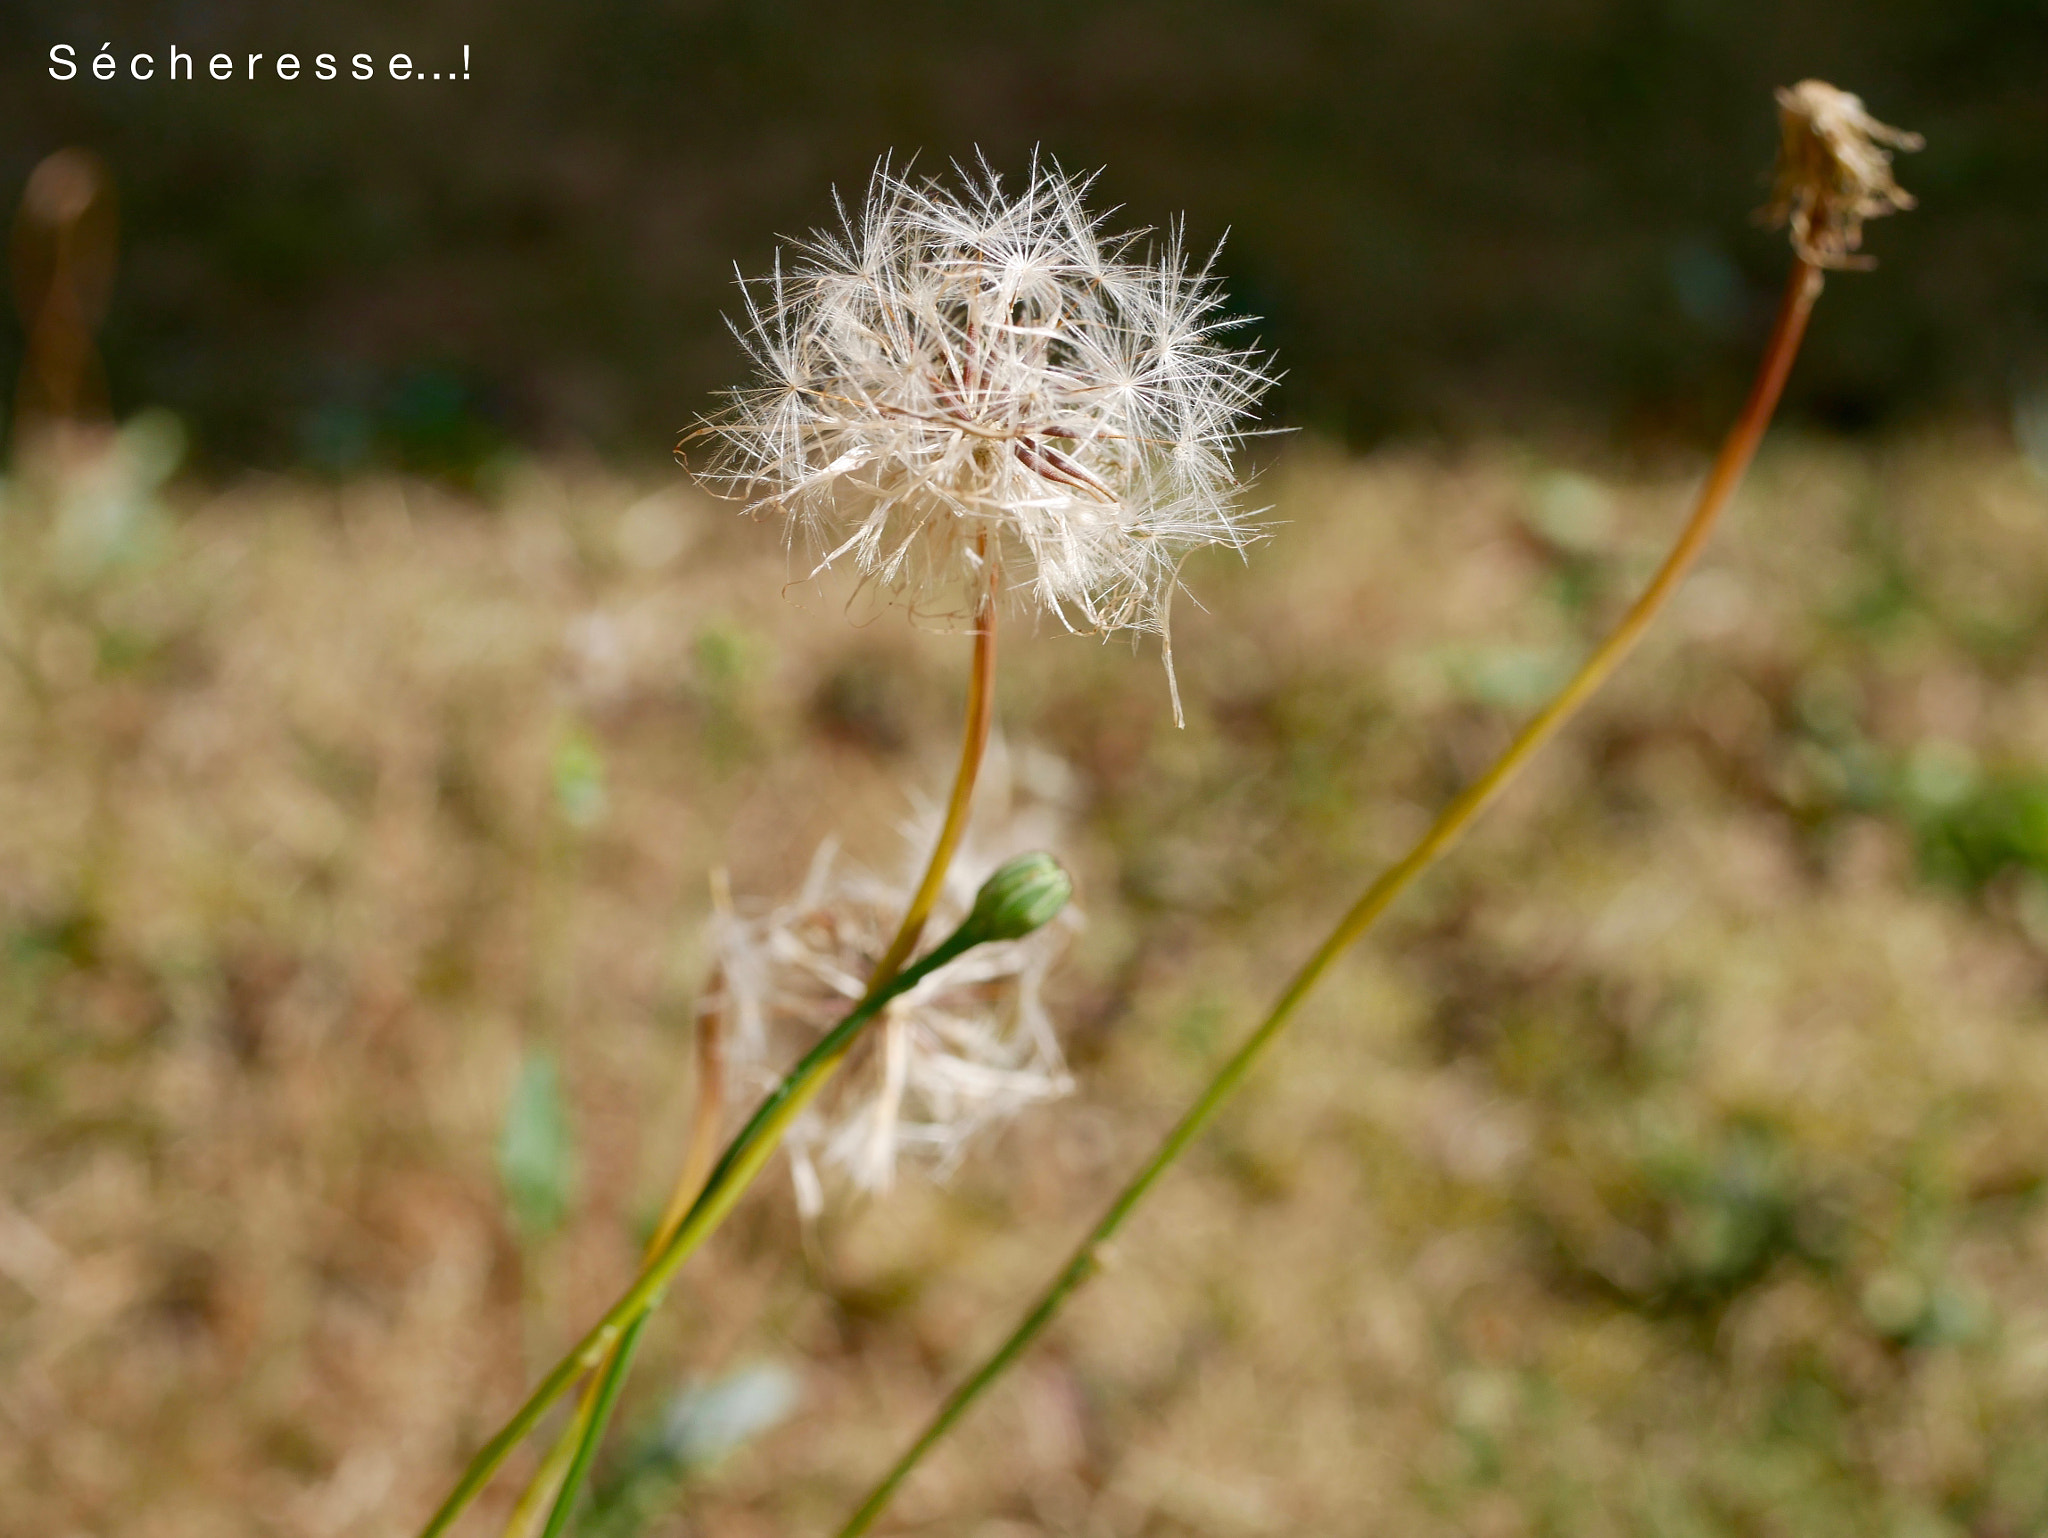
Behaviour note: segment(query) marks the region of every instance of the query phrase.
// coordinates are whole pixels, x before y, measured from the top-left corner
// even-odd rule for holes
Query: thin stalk
[[[896,933],[869,978],[871,992],[893,978],[916,947],[966,829],[975,785],[991,729],[996,655],[996,571],[988,565],[988,586],[978,607],[961,755],[941,829],[924,873]],[[644,1317],[628,1331],[595,1376],[577,1413],[575,1450],[561,1476],[561,1482],[541,1538],[561,1538],[630,1368]],[[987,566],[985,534],[977,547]],[[836,1070],[837,1060],[824,1071],[827,1078]]]
[[[972,797],[992,726],[996,657],[996,571],[987,558],[987,540],[983,534],[978,547],[990,581],[978,607],[961,756],[939,836],[927,866],[896,933],[871,974],[868,985],[875,988],[900,969],[913,952],[939,896],[952,861],[966,829]]]
[[[1078,1287],[1099,1268],[1099,1253],[1161,1176],[1207,1126],[1293,1017],[1297,1007],[1330,967],[1471,824],[1628,654],[1692,565],[1747,469],[1776,407],[1822,281],[1820,271],[1801,259],[1794,267],[1751,392],[1721,448],[1688,522],[1661,567],[1623,618],[1554,699],[1523,728],[1492,767],[1451,802],[1409,853],[1375,880],[1290,981],[1264,1020],[1225,1063],[1088,1235],[1010,1335],[947,1400],[930,1423],[839,1530],[838,1538],[866,1534],[908,1475],[972,1404],[1026,1349]]]
[[[556,1538],[564,1532],[625,1382],[643,1330],[652,1314],[652,1308],[632,1320],[598,1371],[587,1380],[584,1394],[578,1405],[574,1438],[565,1437],[562,1444],[570,1450],[554,1502],[549,1512],[542,1538]]]
[[[702,1014],[697,1035],[697,1096],[692,1115],[692,1134],[683,1162],[649,1246],[649,1256],[662,1246],[686,1216],[717,1156],[719,1131],[724,1122],[726,1101],[725,1046],[725,1023],[722,1015],[714,1011]]]
[[[547,1492],[554,1497],[541,1538],[557,1538],[564,1531],[632,1365],[650,1311],[634,1321],[586,1384],[572,1419],[543,1466]],[[699,1033],[699,1095],[690,1145],[646,1258],[651,1262],[682,1222],[703,1184],[716,1153],[718,1131],[723,1119],[724,1090],[722,1021],[713,1014],[705,1018]]]
[[[675,1234],[605,1314],[547,1374],[505,1426],[477,1454],[454,1489],[420,1532],[420,1538],[435,1538],[448,1529],[519,1442],[529,1434],[550,1406],[585,1372],[597,1367],[636,1321],[652,1309],[679,1268],[724,1219],[772,1155],[791,1122],[809,1105],[851,1048],[863,1028],[895,998],[978,942],[963,928],[867,996],[807,1052],[788,1076],[768,1095],[724,1151]]]
[[[681,1264],[723,1219],[765,1165],[789,1125],[835,1073],[861,1029],[885,1004],[958,951],[948,951],[951,939],[906,970],[904,964],[918,943],[962,839],[992,723],[996,649],[996,571],[989,565],[989,584],[977,614],[962,751],[942,826],[930,860],[895,936],[875,969],[866,998],[798,1063],[732,1141],[671,1233],[650,1252],[638,1278],[591,1331],[549,1372],[506,1426],[481,1450],[419,1536],[433,1538],[446,1531],[548,1409],[587,1369],[596,1369],[564,1434],[544,1460],[513,1513],[514,1524],[528,1523],[547,1489],[554,1494],[546,1533],[558,1534],[577,1495],[637,1344],[640,1324]]]
[[[725,1084],[722,1017],[712,1012],[701,1017],[697,1038],[696,1104],[693,1111],[690,1141],[679,1174],[644,1254],[643,1265],[652,1261],[673,1236],[687,1214],[718,1151],[717,1137],[724,1118]],[[635,1349],[643,1320],[635,1323],[609,1355],[598,1373],[586,1381],[572,1417],[524,1489],[504,1529],[505,1538],[529,1538],[545,1504],[552,1502],[577,1461],[608,1386],[622,1377]]]

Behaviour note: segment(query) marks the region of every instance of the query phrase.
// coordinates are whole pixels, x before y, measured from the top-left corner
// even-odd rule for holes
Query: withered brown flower
[[[1778,91],[1782,139],[1772,200],[1764,213],[1775,224],[1789,223],[1793,248],[1805,262],[1822,269],[1868,268],[1874,259],[1857,256],[1864,220],[1914,207],[1915,200],[1892,179],[1890,147],[1911,152],[1923,147],[1922,136],[1882,124],[1868,113],[1860,98],[1815,78]]]

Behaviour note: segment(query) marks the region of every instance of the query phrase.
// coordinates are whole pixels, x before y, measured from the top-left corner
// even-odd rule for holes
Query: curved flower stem
[[[995,570],[989,567],[989,586],[978,608],[962,752],[942,826],[925,871],[895,935],[871,975],[868,986],[871,993],[893,978],[914,950],[937,899],[967,825],[972,796],[992,725],[996,635]],[[630,1368],[645,1316],[634,1322],[587,1387],[564,1441],[574,1438],[573,1450],[557,1470],[561,1482],[541,1538],[561,1538]],[[694,1183],[686,1192],[680,1185],[670,1204],[672,1212],[694,1192]],[[825,1078],[837,1070],[837,1059],[822,1071]],[[986,560],[986,536],[978,547]],[[556,1453],[547,1462],[559,1463]]]
[[[990,582],[978,607],[961,756],[940,832],[927,866],[894,937],[869,978],[870,989],[879,985],[900,969],[913,952],[940,893],[953,858],[964,835],[973,794],[992,726],[996,657],[996,571],[987,558],[987,540],[984,534],[978,545]]]
[[[1099,1268],[1099,1253],[1167,1169],[1202,1132],[1290,1021],[1296,1009],[1327,970],[1469,826],[1629,653],[1697,557],[1754,455],[1777,404],[1822,281],[1819,270],[1801,259],[1793,269],[1766,351],[1744,408],[1726,437],[1689,520],[1654,578],[1612,631],[1553,700],[1521,730],[1494,765],[1449,804],[1410,852],[1373,882],[1291,980],[1262,1022],[1218,1071],[1005,1341],[948,1399],[929,1424],[838,1532],[838,1538],[857,1538],[868,1531],[907,1476],[981,1394],[1021,1355],[1077,1288]]]
[[[447,1530],[547,1410],[589,1369],[595,1369],[569,1425],[540,1466],[514,1510],[508,1533],[523,1534],[543,1499],[554,1496],[545,1534],[558,1534],[566,1523],[629,1367],[644,1320],[675,1271],[719,1223],[760,1172],[796,1115],[824,1088],[863,1028],[887,1002],[946,959],[951,939],[906,970],[901,969],[919,941],[964,833],[993,718],[996,645],[995,569],[990,564],[989,585],[978,610],[961,756],[938,841],[895,937],[874,972],[867,997],[796,1065],[730,1144],[665,1238],[659,1233],[636,1281],[605,1316],[541,1381],[518,1412],[476,1456],[419,1536],[431,1538]],[[687,1162],[664,1219],[665,1229],[695,1182]],[[700,1120],[692,1142],[712,1135],[716,1120]]]

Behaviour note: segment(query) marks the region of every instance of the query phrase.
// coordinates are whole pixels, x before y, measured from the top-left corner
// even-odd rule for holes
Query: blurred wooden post
[[[11,257],[15,298],[28,341],[15,399],[13,446],[17,460],[51,450],[60,453],[101,436],[110,413],[105,380],[93,334],[105,315],[112,288],[118,224],[113,184],[102,160],[87,150],[67,147],[43,159],[28,177],[14,228]]]

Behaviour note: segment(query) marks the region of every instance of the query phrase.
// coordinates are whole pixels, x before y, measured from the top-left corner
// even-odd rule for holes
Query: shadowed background
[[[309,12],[248,3],[18,3],[2,22],[0,185],[17,186],[37,157],[76,141],[108,156],[126,201],[125,269],[106,338],[119,396],[187,413],[210,459],[353,467],[380,459],[464,469],[508,439],[657,456],[731,373],[732,268],[765,269],[775,240],[829,220],[832,185],[856,193],[884,151],[937,167],[978,147],[1013,171],[1037,144],[1072,168],[1107,167],[1098,199],[1149,225],[1184,212],[1198,247],[1230,234],[1222,270],[1288,368],[1279,414],[1364,443],[1397,429],[1467,431],[1552,417],[1602,434],[1704,428],[1739,389],[1774,296],[1780,242],[1743,221],[1765,199],[1770,89],[1813,73],[1851,85],[1881,118],[1923,130],[1930,146],[1901,171],[1928,214],[1883,231],[1887,269],[1838,293],[1793,385],[1792,409],[1846,427],[1958,407],[1997,410],[2048,369],[2048,30],[2031,0],[1899,0],[1844,8],[1744,0],[1513,0],[1509,4],[1197,3],[993,5],[822,3],[393,6],[356,0]],[[451,67],[471,44],[470,82],[130,82],[126,57],[175,44],[203,56],[359,51]],[[48,79],[48,46],[67,41],[87,60],[108,40],[124,64],[116,81]]]
[[[362,1538],[411,1530],[534,1377],[626,1281],[686,1141],[710,871],[746,900],[788,893],[823,839],[882,871],[904,862],[899,827],[951,768],[967,647],[891,616],[849,627],[843,588],[796,586],[776,533],[700,496],[666,459],[675,434],[733,374],[731,263],[755,272],[888,151],[1101,165],[1116,225],[1185,215],[1288,372],[1265,446],[1271,540],[1191,562],[1175,640],[1189,727],[1174,730],[1157,656],[1011,625],[997,704],[1009,780],[1057,813],[1088,921],[1051,994],[1078,1091],[988,1141],[956,1176],[799,1227],[782,1166],[682,1278],[652,1329],[581,1532],[752,1538],[825,1531],[1022,1303],[1333,916],[1565,675],[1653,566],[1746,379],[1788,256],[1752,223],[1774,139],[1770,87],[1825,74],[1930,142],[1899,171],[1923,209],[1872,228],[1877,271],[1831,277],[1787,409],[1723,535],[1645,650],[1453,859],[1331,977],[1292,1037],[1126,1232],[1107,1272],[906,1491],[894,1530],[1102,1538],[1377,1533],[1449,1538],[2020,1538],[2048,1527],[2048,365],[2048,32],[2037,4],[1655,5],[660,6],[15,4],[0,19],[0,195],[62,145],[97,151],[119,193],[122,237],[101,342],[113,416],[0,479],[0,1529],[145,1538]],[[116,51],[397,53],[444,69],[471,45],[470,83],[50,82],[49,45]],[[22,372],[25,330],[6,321],[0,371]]]

